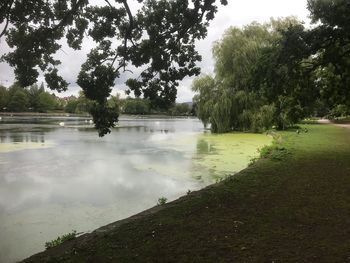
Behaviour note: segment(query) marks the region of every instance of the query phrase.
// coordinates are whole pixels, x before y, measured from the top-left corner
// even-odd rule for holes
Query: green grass
[[[56,238],[56,239],[49,241],[45,243],[45,248],[48,249],[52,248],[61,244],[64,242],[71,240],[77,237],[77,233],[74,229],[72,232],[65,234]]]
[[[298,134],[294,131],[280,133],[281,139],[270,147],[261,150],[263,157],[248,168],[230,178],[197,192],[191,192],[179,200],[162,205],[157,212],[145,215],[102,233],[95,233],[75,239],[27,260],[26,262],[37,262],[41,260],[45,262],[333,262],[349,262],[350,255],[350,130],[328,125],[303,125],[309,132]]]

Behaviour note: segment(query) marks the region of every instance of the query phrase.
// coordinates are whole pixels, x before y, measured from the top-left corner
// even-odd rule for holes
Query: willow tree
[[[258,86],[254,81],[254,74],[257,70],[257,66],[268,49],[275,48],[276,44],[281,38],[280,30],[298,22],[293,18],[289,18],[282,20],[273,20],[269,23],[263,24],[253,23],[242,28],[232,27],[227,30],[222,38],[214,44],[213,51],[215,62],[215,77],[205,76],[201,77],[193,82],[193,89],[197,94],[194,99],[197,104],[197,112],[199,117],[205,124],[210,123],[211,127],[214,132],[225,132],[233,130],[254,131],[260,131],[268,129],[275,124],[274,119],[276,112],[276,107],[275,102],[270,100],[266,95],[266,88],[260,82]]]
[[[92,116],[101,136],[109,132],[118,118],[118,114],[108,106],[107,101],[114,83],[121,73],[139,66],[142,70],[140,75],[125,81],[130,91],[134,93],[137,97],[141,95],[162,107],[169,107],[175,100],[177,91],[178,81],[187,76],[199,75],[200,70],[195,63],[202,59],[195,49],[195,40],[206,37],[208,22],[213,19],[217,9],[217,0],[137,0],[141,7],[134,11],[129,5],[136,1],[128,0],[101,1],[100,5],[94,5],[93,1],[85,0],[25,0],[2,0],[0,4],[0,24],[5,25],[0,33],[0,37],[6,37],[7,44],[14,50],[3,56],[3,60],[9,63],[14,69],[16,78],[23,87],[36,83],[40,70],[44,75],[49,88],[59,91],[63,91],[67,89],[69,83],[60,75],[58,66],[60,62],[55,56],[61,47],[61,39],[66,39],[69,46],[74,49],[81,49],[83,41],[88,37],[92,39],[95,45],[88,54],[86,62],[82,65],[77,81],[78,85],[83,89],[85,96],[95,102],[91,110]],[[227,4],[227,0],[220,0],[221,4]]]

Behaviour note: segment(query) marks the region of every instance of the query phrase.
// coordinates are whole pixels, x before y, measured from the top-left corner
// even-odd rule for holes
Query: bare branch
[[[129,72],[133,74],[133,71],[132,71],[128,69],[124,70],[124,72]]]
[[[11,0],[11,1],[8,8],[7,14],[5,27],[4,28],[0,35],[0,39],[6,32],[9,24],[9,18],[11,10],[11,8],[14,2],[14,0]]]
[[[123,0],[123,4],[127,12],[129,20],[129,26],[126,33],[125,32],[124,41],[124,50],[123,59],[120,63],[120,65],[116,68],[115,72],[119,71],[123,66],[124,68],[124,72],[126,72],[126,62],[127,44],[127,43],[129,39],[134,46],[134,44],[132,40],[131,35],[134,24],[134,22],[132,14],[127,2],[127,0]],[[114,58],[112,63],[111,64],[111,68],[118,56],[118,53],[117,53]]]
[[[131,39],[131,35],[134,24],[134,22],[132,14],[127,2],[127,0],[123,0],[123,3],[128,15],[129,19],[129,25],[127,33],[126,31],[124,46],[126,46],[126,43],[128,39]]]
[[[109,6],[110,8],[114,8],[110,3],[108,0],[104,0]]]
[[[6,32],[8,27],[9,21],[9,20],[10,19],[6,18],[6,23],[4,28],[0,35],[0,39]]]

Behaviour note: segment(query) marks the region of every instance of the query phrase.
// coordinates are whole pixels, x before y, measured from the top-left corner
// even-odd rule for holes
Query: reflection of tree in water
[[[40,143],[44,143],[45,141],[45,133],[41,132],[39,133],[32,133],[28,134],[18,133],[12,133],[8,134],[5,138],[1,138],[1,142],[6,141],[7,138],[9,138],[11,142],[17,143],[22,142],[27,142]]]
[[[212,154],[216,152],[214,145],[203,139],[198,139],[197,142],[197,154]]]
[[[218,154],[218,150],[217,149],[213,143],[207,140],[202,138],[198,138],[196,147],[197,153],[196,151],[196,156],[194,159],[194,161],[191,173],[192,173],[193,178],[201,182],[213,183],[219,177],[217,174],[216,165],[215,167],[211,167],[206,164],[206,160],[207,160],[206,156]]]
[[[0,134],[0,142],[2,143],[6,142],[6,140],[7,136],[5,134],[1,133]]]
[[[40,132],[42,133],[35,134],[31,134],[30,137],[30,142],[39,142],[43,143],[45,142],[44,133]],[[28,140],[25,141],[28,142]]]

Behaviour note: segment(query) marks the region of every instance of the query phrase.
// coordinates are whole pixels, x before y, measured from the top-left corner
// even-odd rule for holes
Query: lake
[[[118,126],[108,135],[100,139],[87,118],[69,117],[18,117],[2,116],[0,125],[0,262],[5,263],[18,261],[34,253],[44,250],[44,244],[60,235],[76,230],[78,232],[89,232],[99,227],[124,218],[156,205],[159,198],[164,197],[171,201],[183,195],[188,191],[198,190],[246,167],[250,159],[258,155],[257,149],[271,142],[271,138],[265,135],[236,133],[220,135],[213,135],[204,129],[200,121],[194,118],[174,118],[121,116]]]

